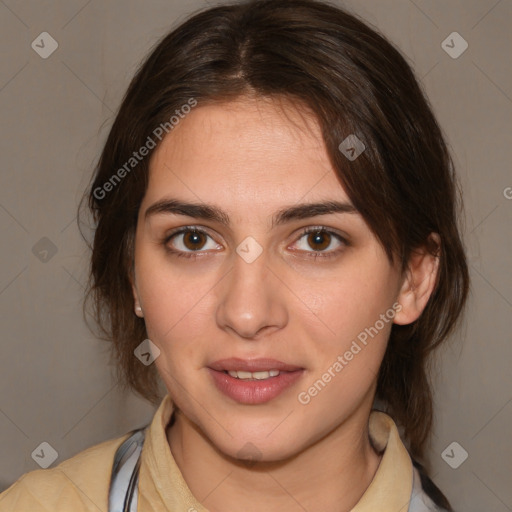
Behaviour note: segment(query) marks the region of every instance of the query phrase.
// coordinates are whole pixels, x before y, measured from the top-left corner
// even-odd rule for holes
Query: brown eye
[[[167,251],[177,256],[183,256],[185,257],[196,256],[194,253],[205,250],[212,249],[218,249],[219,247],[208,233],[198,228],[189,228],[185,227],[173,232],[164,239],[163,244]]]
[[[327,258],[336,256],[349,244],[347,240],[339,234],[335,232],[322,227],[311,227],[303,230],[303,231],[296,244],[300,252],[304,252],[306,256],[315,258],[320,257]]]
[[[318,231],[320,232],[312,232],[308,234],[307,241],[310,246],[316,250],[322,251],[329,247],[331,240],[331,235],[326,232]]]
[[[195,231],[187,231],[183,238],[183,243],[186,248],[192,250],[200,250],[205,243],[206,236],[203,233]]]

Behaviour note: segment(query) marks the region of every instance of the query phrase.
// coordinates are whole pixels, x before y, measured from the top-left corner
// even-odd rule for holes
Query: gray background
[[[75,224],[76,207],[128,82],[150,46],[190,13],[209,4],[204,1],[122,0],[24,1],[0,0],[1,65],[0,78],[1,137],[0,218],[2,237],[0,276],[1,343],[0,376],[0,488],[5,488],[25,472],[39,468],[30,454],[44,440],[59,452],[54,465],[96,443],[118,436],[151,420],[155,408],[133,395],[121,391],[114,381],[106,343],[94,339],[83,323],[81,307],[88,255]],[[472,280],[472,292],[464,325],[435,364],[437,419],[430,452],[433,478],[459,511],[512,511],[512,388],[510,379],[512,294],[512,235],[512,182],[512,79],[512,0],[354,0],[341,3],[386,34],[404,53],[420,78],[453,152],[464,190],[466,209],[465,236]],[[30,46],[42,31],[48,31],[60,46],[48,59],[42,59]],[[470,44],[467,50],[455,60],[440,45],[455,30]],[[454,441],[470,454],[456,470],[447,464],[441,454]],[[449,454],[453,465],[463,453],[458,446]],[[46,236],[58,251],[52,255],[49,241],[38,242]],[[46,256],[32,248],[50,248]]]

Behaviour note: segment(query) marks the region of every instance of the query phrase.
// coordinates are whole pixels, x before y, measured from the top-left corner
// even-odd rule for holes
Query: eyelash
[[[168,246],[169,241],[176,236],[184,233],[191,232],[202,234],[211,238],[210,234],[206,231],[196,226],[185,226],[174,231],[167,235],[162,241],[166,251],[174,256],[195,259],[200,256],[200,251],[194,251],[188,252],[172,249]],[[346,238],[335,232],[323,226],[315,226],[304,228],[300,235],[296,241],[300,240],[301,238],[310,233],[328,234],[333,236],[341,242],[342,242],[345,247],[350,245]],[[315,260],[318,258],[331,258],[337,256],[338,253],[344,250],[344,246],[340,248],[323,253],[324,252],[312,251],[305,251],[307,255]]]

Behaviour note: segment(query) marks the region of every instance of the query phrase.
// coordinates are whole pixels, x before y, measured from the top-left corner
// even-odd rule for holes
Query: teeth
[[[268,371],[251,372],[243,371],[228,371],[228,373],[231,377],[246,380],[256,379],[257,380],[264,380],[269,378],[278,376],[281,373],[277,370],[272,370]]]

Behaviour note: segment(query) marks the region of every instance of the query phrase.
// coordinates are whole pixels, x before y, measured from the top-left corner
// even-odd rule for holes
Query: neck
[[[270,512],[286,510],[291,512],[309,510],[321,510],[325,512],[343,512],[351,510],[357,503],[371,482],[382,457],[372,448],[368,434],[368,424],[369,408],[355,413],[329,434],[290,459],[276,462],[256,462],[250,465],[219,453],[208,438],[177,409],[175,422],[167,430],[167,438],[174,458],[193,495],[211,512],[238,512],[241,508],[248,512],[265,510]]]

